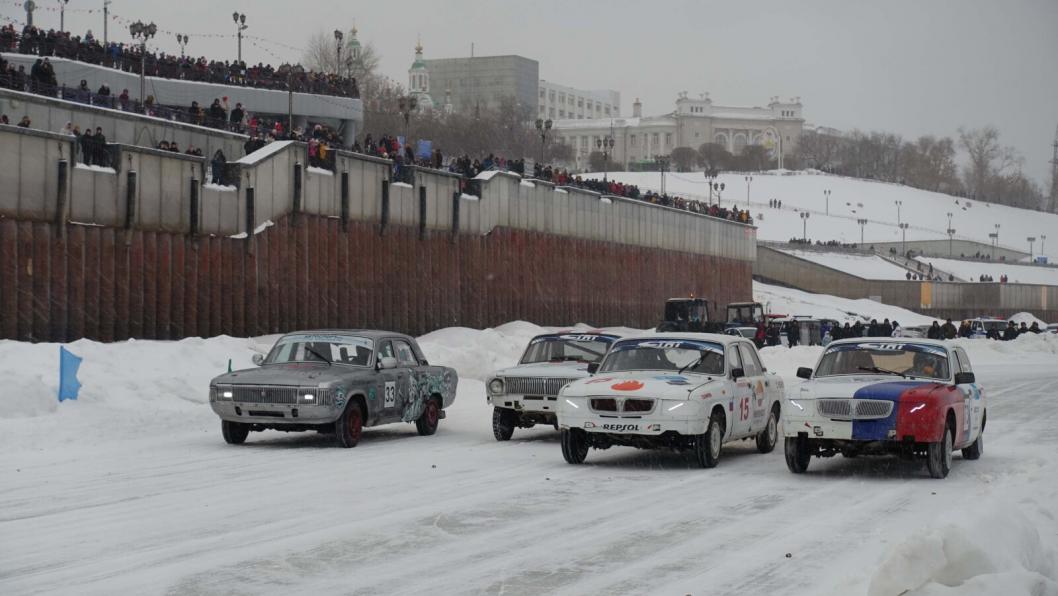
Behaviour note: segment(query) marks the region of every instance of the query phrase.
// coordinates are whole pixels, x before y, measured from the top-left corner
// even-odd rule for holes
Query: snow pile
[[[833,319],[843,323],[847,321],[851,324],[857,321],[868,322],[872,319],[896,321],[905,326],[928,325],[935,319],[898,307],[884,304],[867,299],[852,300],[823,294],[815,294],[794,289],[753,281],[754,299],[762,304],[768,313],[795,316],[803,315],[818,318]]]
[[[1029,333],[1021,335],[1013,341],[1000,341],[996,340],[959,338],[951,341],[955,344],[962,346],[970,357],[972,363],[983,362],[992,362],[1006,360],[1012,355],[1021,355],[1025,357],[1037,355],[1058,355],[1058,335],[1050,333]]]
[[[971,513],[963,509],[952,515],[957,518],[953,523],[921,530],[893,549],[877,569],[870,583],[868,596],[937,596],[958,594],[964,596],[1021,596],[1058,595],[1058,563],[1053,550],[1043,541],[1034,524],[1021,512],[1016,503],[990,500],[979,503]]]
[[[856,253],[842,252],[827,252],[803,250],[782,249],[781,252],[803,259],[865,279],[888,280],[906,280],[908,271],[904,268],[873,254],[869,255]]]
[[[1047,323],[1028,312],[1021,312],[1013,315],[1008,320],[1014,322],[1016,326],[1020,326],[1023,321],[1027,327],[1031,327],[1033,323],[1036,323],[1040,329],[1046,329]]]
[[[495,370],[515,365],[532,336],[547,332],[546,328],[520,321],[505,324],[493,329],[478,330],[461,327],[448,328],[435,331],[418,338],[419,344],[430,363],[445,365],[456,369],[460,377],[483,380]]]
[[[1048,285],[1058,285],[1058,267],[1042,265],[1020,265],[993,261],[985,262],[974,260],[949,259],[928,257],[917,257],[918,261],[932,265],[937,269],[952,273],[964,279],[978,280],[982,274],[990,276],[998,283],[1001,276],[1006,274],[1009,283],[1041,284]]]

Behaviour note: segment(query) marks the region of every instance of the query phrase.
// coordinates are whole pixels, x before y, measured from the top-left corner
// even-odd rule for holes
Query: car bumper
[[[681,418],[658,416],[645,416],[641,418],[598,416],[590,413],[585,415],[571,414],[564,411],[559,415],[559,427],[569,429],[578,428],[590,433],[648,436],[659,436],[667,432],[674,432],[681,435],[690,436],[705,434],[709,420],[700,418]]]
[[[215,401],[210,404],[214,412],[223,420],[251,424],[279,425],[284,424],[327,424],[332,423],[339,417],[341,410],[333,406],[319,405],[259,404],[242,402],[220,401]]]
[[[535,396],[513,395],[489,395],[486,402],[495,407],[507,408],[522,412],[555,414],[558,409],[556,396]]]

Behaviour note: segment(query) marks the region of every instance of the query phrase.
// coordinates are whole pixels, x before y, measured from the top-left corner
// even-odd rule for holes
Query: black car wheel
[[[494,407],[494,411],[492,421],[492,425],[494,436],[497,441],[508,441],[512,437],[517,421],[517,413],[512,410],[506,408]]]
[[[951,469],[953,450],[953,432],[950,424],[946,424],[941,441],[929,444],[927,448],[927,466],[929,473],[932,478],[941,479],[946,478]]]
[[[427,401],[423,412],[415,422],[418,433],[423,436],[434,435],[438,427],[440,416],[440,407],[439,402],[436,398],[432,398]]]
[[[806,437],[799,436],[785,438],[784,447],[786,463],[790,471],[796,474],[807,472],[811,458],[811,454],[808,448],[808,440]]]
[[[227,444],[243,444],[247,438],[251,428],[248,424],[224,420],[222,423],[222,435]]]
[[[759,452],[764,454],[772,452],[776,446],[778,435],[778,412],[776,407],[769,414],[767,425],[756,437],[756,444]]]
[[[361,438],[363,427],[363,413],[358,402],[351,402],[347,406],[343,414],[335,423],[335,431],[339,445],[345,448],[352,448],[356,446]]]
[[[563,456],[568,463],[573,464],[579,464],[583,463],[590,448],[589,438],[586,432],[580,429],[565,429],[561,431],[561,443]]]

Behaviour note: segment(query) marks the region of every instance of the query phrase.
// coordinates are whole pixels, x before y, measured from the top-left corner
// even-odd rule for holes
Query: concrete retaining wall
[[[1058,320],[1058,287],[1026,284],[977,283],[883,280],[869,280],[852,275],[764,246],[759,246],[754,271],[755,276],[810,292],[856,299],[879,297],[882,303],[893,305],[940,318],[960,319],[981,316],[994,316],[1007,317],[1020,312],[1030,312],[1042,319],[1050,321]]]

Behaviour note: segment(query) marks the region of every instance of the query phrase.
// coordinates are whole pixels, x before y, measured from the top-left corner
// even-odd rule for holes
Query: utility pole
[[[65,32],[64,20],[65,6],[68,4],[69,0],[59,0],[60,10],[60,32],[63,33]]]
[[[897,208],[897,214],[898,216],[897,220],[898,226],[902,223],[901,214],[900,212],[902,204],[902,200],[895,200],[894,202]]]
[[[27,26],[32,28],[33,24],[33,13],[37,7],[33,0],[27,0],[24,4],[24,8],[26,12],[26,18]]]
[[[753,180],[753,176],[745,176],[746,186],[747,192],[746,196],[746,200],[747,206],[751,203],[750,191],[750,187]]]
[[[1052,176],[1049,203],[1049,211],[1058,213],[1058,127],[1056,127],[1055,138],[1052,145],[1053,153],[1051,162],[1052,166]]]
[[[825,213],[828,217],[829,215],[829,198],[831,195],[831,190],[827,189],[823,191],[824,193],[826,204],[825,209]]]
[[[108,34],[109,12],[109,6],[113,0],[103,0],[103,10],[104,22],[103,33],[104,37],[103,44],[105,50],[108,46]]]
[[[900,223],[899,226],[902,231],[902,249],[905,259],[907,254],[906,243],[906,231],[910,225],[906,223]]]
[[[861,226],[861,238],[860,247],[864,246],[864,229],[869,220],[866,219],[857,219],[857,223]]]
[[[246,24],[246,15],[234,12],[232,16],[236,26],[237,32],[237,55],[238,61],[241,65],[242,61],[241,47],[242,45],[243,31],[249,27]]]

